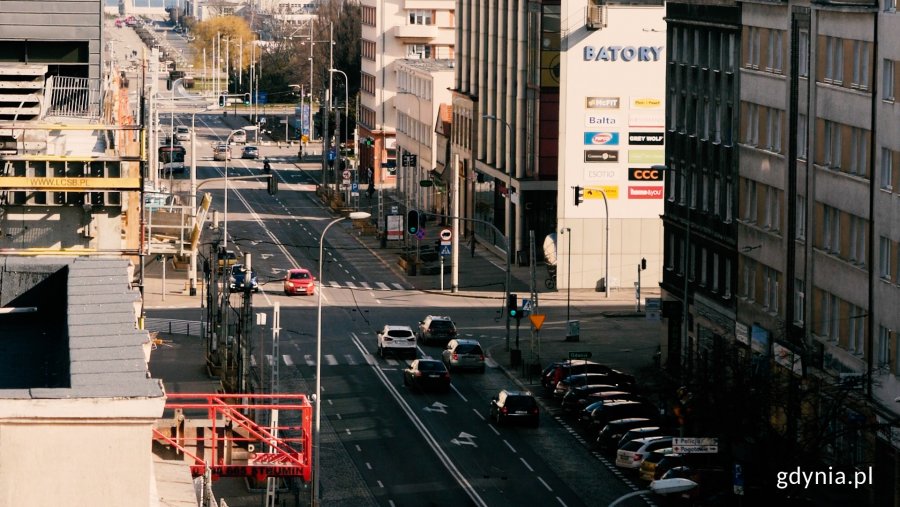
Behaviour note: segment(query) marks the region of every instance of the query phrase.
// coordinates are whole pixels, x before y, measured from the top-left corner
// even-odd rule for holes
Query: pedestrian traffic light
[[[574,202],[575,206],[580,205],[584,200],[584,189],[579,186],[574,186]]]
[[[518,303],[518,299],[517,294],[513,293],[507,293],[507,309],[509,317],[513,318],[517,318],[519,314]]]
[[[641,265],[640,263],[641,270],[646,270],[647,268],[647,262],[646,258],[642,258],[641,261]]]
[[[413,235],[417,233],[419,229],[419,215],[418,211],[414,210],[409,210],[407,216],[407,230],[410,235]]]
[[[218,103],[220,107],[224,107],[226,104],[226,97],[224,94],[220,94],[219,96]]]
[[[249,93],[244,93],[243,96],[243,101],[245,105],[250,105],[251,101],[251,94]]]
[[[278,181],[276,175],[270,175],[267,182],[267,190],[269,194],[273,196],[277,194],[278,190]]]

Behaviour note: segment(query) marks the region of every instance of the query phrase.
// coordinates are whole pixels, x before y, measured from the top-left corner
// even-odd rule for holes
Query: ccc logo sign
[[[655,169],[641,169],[629,168],[629,180],[634,181],[663,181],[663,174],[661,170]]]

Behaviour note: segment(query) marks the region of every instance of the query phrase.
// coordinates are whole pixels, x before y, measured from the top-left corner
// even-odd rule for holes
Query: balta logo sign
[[[593,109],[618,109],[620,106],[620,97],[586,97],[586,108]]]
[[[619,145],[619,132],[584,132],[584,145]]]
[[[615,150],[584,150],[584,162],[592,163],[597,162],[601,163],[604,162],[619,162],[619,152]]]
[[[611,126],[616,125],[618,121],[617,118],[611,116],[601,115],[587,114],[585,117],[585,126],[588,127],[599,128]]]
[[[663,171],[657,169],[637,168],[628,168],[628,179],[631,181],[663,181]]]
[[[664,133],[658,132],[628,132],[628,143],[631,145],[663,145],[665,136]]]
[[[662,199],[664,187],[660,186],[628,186],[628,199]]]

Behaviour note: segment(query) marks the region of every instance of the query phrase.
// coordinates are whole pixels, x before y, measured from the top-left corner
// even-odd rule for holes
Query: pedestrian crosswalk
[[[413,287],[404,287],[401,283],[390,282],[389,284],[384,282],[344,281],[340,282],[331,280],[324,283],[329,287],[343,289],[370,290],[390,291],[393,290],[413,290]]]
[[[407,368],[414,359],[380,358],[372,354],[345,354],[339,357],[333,354],[322,354],[322,366],[343,366],[372,365],[380,364],[382,368],[389,369]],[[289,354],[282,354],[280,365],[291,367],[303,365],[310,367],[316,367],[315,355],[310,354],[303,354],[296,357]],[[265,364],[269,367],[274,366],[273,356],[268,353],[265,357]],[[492,358],[485,358],[486,366],[490,368],[497,368],[497,364]],[[258,363],[256,356],[251,354],[251,365],[255,367]]]

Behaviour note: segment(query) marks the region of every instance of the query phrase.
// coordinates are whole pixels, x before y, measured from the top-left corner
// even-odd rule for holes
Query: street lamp
[[[197,189],[196,170],[195,121],[197,113],[211,111],[218,108],[212,105],[202,110],[192,113],[190,147],[191,145],[190,178],[190,193],[191,219],[192,228],[196,226],[196,220],[197,204],[196,197]],[[196,296],[197,251],[192,245],[190,258],[189,277],[190,282],[189,295]]]
[[[565,227],[559,232],[562,234],[566,234],[568,242],[567,251],[568,264],[567,271],[567,322],[571,321],[570,320],[570,302],[571,280],[571,228]]]
[[[626,500],[633,497],[646,494],[650,492],[662,495],[684,492],[694,488],[699,484],[686,478],[672,478],[670,479],[663,479],[652,481],[649,486],[649,490],[640,490],[625,494],[612,502],[608,507],[614,507],[620,504]]]
[[[223,243],[223,247],[227,248],[228,228],[228,161],[231,156],[231,141],[232,137],[236,131],[232,131],[227,137],[225,142],[226,152],[224,164],[224,179],[225,183],[224,202],[224,224]]]
[[[326,226],[320,236],[319,243],[319,270],[317,312],[317,331],[315,401],[315,423],[313,431],[313,447],[314,455],[313,472],[312,503],[313,507],[319,507],[319,478],[320,471],[319,466],[320,444],[321,410],[321,370],[322,348],[322,291],[324,279],[323,265],[324,255],[324,239],[327,232],[332,226],[349,217],[342,217],[333,220]],[[366,212],[352,212],[348,215],[351,220],[368,219],[371,215]]]

